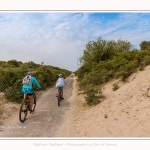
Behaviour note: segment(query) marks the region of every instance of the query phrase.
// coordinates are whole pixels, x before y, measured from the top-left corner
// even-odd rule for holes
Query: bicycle
[[[58,90],[58,97],[57,95],[58,102],[58,106],[60,106],[60,102],[62,99],[62,95],[61,97],[62,93],[62,88],[59,87]]]
[[[23,123],[26,119],[28,112],[29,110],[30,112],[30,102],[28,96],[27,99],[25,99],[22,103],[20,107],[19,116],[20,123],[21,121]],[[37,94],[33,93],[33,112],[35,110],[36,104],[36,95]]]

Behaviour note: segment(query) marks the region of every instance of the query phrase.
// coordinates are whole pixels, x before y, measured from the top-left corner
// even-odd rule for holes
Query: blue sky
[[[146,12],[75,12],[71,11],[53,12],[49,11],[31,12],[17,12],[0,12],[0,60],[6,61],[14,59],[20,61],[25,62],[32,61],[39,64],[43,61],[45,65],[50,65],[55,66],[73,71],[77,70],[78,66],[77,61],[80,56],[82,56],[85,45],[91,40],[95,40],[99,37],[108,40],[116,40],[120,39],[129,41],[134,47],[139,49],[139,44],[144,40],[150,41],[150,13]]]

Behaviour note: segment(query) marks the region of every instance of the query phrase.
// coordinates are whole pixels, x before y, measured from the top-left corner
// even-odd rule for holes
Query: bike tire
[[[33,105],[33,112],[35,110],[36,104],[36,96],[37,95],[33,94],[33,103],[34,107]]]
[[[23,123],[26,119],[29,108],[29,104],[25,101],[27,100],[24,100],[21,105],[20,108],[19,114],[19,118],[20,122],[22,122]]]
[[[58,106],[60,106],[61,96],[61,92],[59,92],[58,99]]]

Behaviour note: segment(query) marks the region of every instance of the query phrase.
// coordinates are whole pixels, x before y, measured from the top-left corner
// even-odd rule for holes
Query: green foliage
[[[96,97],[94,95],[96,94],[94,88],[103,84],[110,81],[112,79],[122,78],[122,81],[126,81],[126,80],[130,75],[138,70],[143,70],[145,66],[149,65],[150,63],[150,50],[149,46],[150,42],[142,42],[140,46],[141,46],[142,51],[133,48],[130,42],[123,40],[120,39],[117,41],[110,40],[112,41],[105,40],[101,38],[96,39],[98,40],[88,42],[83,52],[83,56],[81,56],[79,60],[80,60],[81,67],[75,72],[75,74],[78,78],[79,85],[82,90],[87,91],[89,85],[92,85],[93,89],[90,89],[89,92],[90,94],[86,98],[87,101],[90,105],[91,98],[95,99],[95,101],[97,101]],[[114,90],[118,89],[117,85],[114,85]]]
[[[34,75],[39,82],[42,88],[41,90],[43,90],[50,87],[54,85],[58,77],[58,74],[61,73],[66,77],[70,75],[71,71],[70,71],[56,67],[43,65],[44,64],[40,65],[35,63],[31,61],[29,62],[23,63],[19,61],[14,60],[13,60],[6,61],[0,61],[0,91],[5,93],[6,98],[13,101],[20,102],[22,101],[23,95],[21,92],[22,82],[23,79],[27,73],[27,72],[32,71],[34,72]]]
[[[142,41],[140,44],[140,49],[143,50],[147,50],[145,49],[150,50],[150,41]]]
[[[16,87],[16,89],[12,87],[8,87],[6,90],[5,95],[6,98],[12,101],[15,101],[19,103],[22,102],[23,97],[20,91],[20,89],[19,91]]]
[[[101,102],[100,101],[100,100],[98,96],[96,95],[101,93],[101,90],[99,93],[99,90],[91,85],[90,85],[86,88],[85,95],[86,93],[85,99],[87,104],[90,105],[95,105]]]
[[[8,61],[7,62],[8,66],[11,67],[9,66],[14,67],[19,67],[22,63],[15,60],[10,60]]]
[[[79,59],[82,65],[84,64],[88,64],[88,66],[92,66],[97,64],[102,61],[107,61],[105,60],[111,59],[111,58],[119,53],[126,52],[130,51],[132,46],[130,43],[130,42],[119,39],[117,42],[110,40],[112,41],[108,41],[101,38],[99,38],[95,41],[92,41],[88,42],[84,51],[83,52],[83,56]]]
[[[114,83],[113,85],[113,89],[112,87],[113,91],[117,91],[115,90],[119,89],[119,83]]]

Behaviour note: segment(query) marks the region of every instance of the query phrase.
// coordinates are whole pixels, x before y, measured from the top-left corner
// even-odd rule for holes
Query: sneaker
[[[30,114],[33,114],[35,112],[32,110],[31,109]]]

